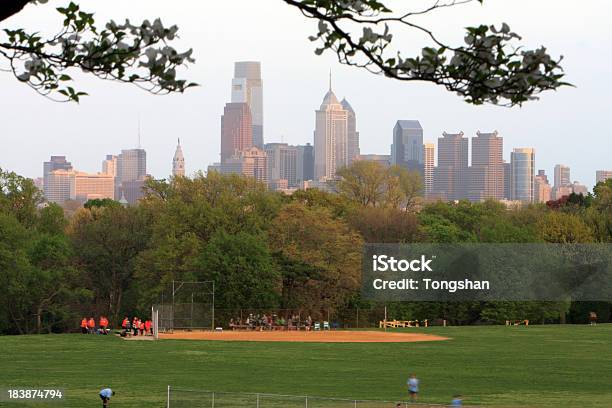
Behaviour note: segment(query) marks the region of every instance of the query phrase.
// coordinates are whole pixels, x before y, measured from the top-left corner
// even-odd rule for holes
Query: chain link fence
[[[177,388],[168,386],[167,393],[167,408],[278,408],[397,408],[398,404],[402,408],[442,408],[449,407],[452,405],[436,404],[412,403],[404,401],[364,400],[307,396],[303,396],[257,393],[218,392]],[[464,406],[464,408],[477,408],[473,406]]]

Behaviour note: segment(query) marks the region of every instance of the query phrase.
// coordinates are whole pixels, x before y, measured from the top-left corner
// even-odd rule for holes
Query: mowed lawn
[[[88,407],[100,405],[97,393],[100,388],[110,386],[118,393],[111,401],[111,407],[165,407],[167,385],[192,389],[308,395],[391,400],[407,399],[405,383],[410,372],[415,372],[421,381],[421,402],[448,403],[454,393],[464,394],[466,404],[499,407],[612,407],[612,325],[576,326],[565,326],[424,328],[411,330],[451,337],[449,341],[413,343],[357,344],[218,342],[175,340],[151,341],[126,341],[113,336],[76,335],[0,336],[0,388],[15,387],[64,388],[68,399],[55,407]],[[11,405],[0,402],[1,406],[28,406],[22,403]]]

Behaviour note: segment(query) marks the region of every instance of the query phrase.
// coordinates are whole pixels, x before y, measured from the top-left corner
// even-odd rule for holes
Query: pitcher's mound
[[[372,331],[322,331],[318,332],[292,331],[234,331],[214,332],[210,331],[190,332],[176,332],[172,334],[159,334],[160,339],[216,340],[223,341],[250,341],[273,342],[319,342],[330,343],[335,342],[358,343],[380,343],[413,342],[434,341],[447,340],[447,338],[440,336],[418,333],[407,333]]]

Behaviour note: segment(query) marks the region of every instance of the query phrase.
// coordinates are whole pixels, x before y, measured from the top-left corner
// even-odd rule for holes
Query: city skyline
[[[84,171],[95,172],[104,153],[136,146],[137,115],[142,119],[142,144],[148,151],[150,174],[157,178],[167,177],[177,137],[180,137],[187,159],[186,174],[191,174],[218,160],[220,115],[225,101],[230,100],[227,84],[232,81],[234,61],[255,60],[262,62],[262,79],[266,86],[264,103],[266,142],[283,141],[293,145],[309,142],[312,131],[312,107],[319,105],[329,67],[333,67],[335,87],[350,91],[347,96],[358,115],[362,154],[388,154],[388,135],[397,119],[418,119],[425,129],[424,140],[436,142],[443,131],[473,135],[478,130],[499,130],[509,148],[504,151],[504,160],[509,161],[512,146],[530,146],[538,152],[537,168],[544,168],[550,175],[555,164],[564,163],[572,167],[572,178],[590,186],[595,183],[595,171],[610,168],[610,139],[606,133],[612,119],[605,112],[611,89],[611,84],[597,80],[605,64],[583,66],[586,56],[605,45],[610,35],[595,22],[569,33],[560,29],[564,22],[575,21],[575,14],[593,15],[592,10],[611,9],[607,2],[594,2],[577,11],[566,7],[549,7],[546,1],[532,7],[532,15],[520,14],[521,7],[492,2],[482,7],[466,7],[438,14],[441,34],[458,39],[463,34],[462,27],[474,20],[493,22],[506,21],[529,41],[547,44],[553,53],[562,54],[569,81],[578,86],[544,95],[541,101],[527,103],[523,108],[508,109],[489,106],[472,107],[454,95],[428,84],[406,84],[338,65],[332,55],[314,56],[312,44],[306,39],[316,24],[295,24],[303,18],[290,9],[277,5],[254,6],[245,2],[234,18],[252,33],[248,38],[232,33],[230,27],[220,28],[214,20],[208,28],[183,15],[197,16],[202,6],[188,5],[189,12],[168,15],[161,2],[133,2],[123,8],[121,15],[136,19],[158,15],[180,26],[184,44],[194,47],[198,63],[189,74],[202,85],[182,95],[154,97],[133,88],[84,78],[77,72],[78,86],[91,94],[79,104],[54,104],[40,97],[8,76],[0,76],[0,87],[13,98],[1,102],[2,116],[15,118],[0,124],[3,147],[0,156],[0,166],[32,178],[40,177],[40,164],[52,154],[66,155]],[[258,27],[254,17],[266,12],[279,16],[286,35],[280,40],[287,53],[281,55],[264,41],[279,28]],[[41,8],[30,7],[8,22],[45,29],[55,25],[55,17]],[[96,6],[97,19],[117,17],[115,1]],[[230,13],[236,2],[213,6],[213,13]],[[206,40],[211,32],[222,32],[226,39],[222,45]],[[575,149],[577,136],[582,141],[598,147],[584,152]],[[35,111],[38,120],[26,119]],[[215,60],[207,59],[205,55],[216,55]],[[543,21],[539,16],[545,13],[548,18]]]

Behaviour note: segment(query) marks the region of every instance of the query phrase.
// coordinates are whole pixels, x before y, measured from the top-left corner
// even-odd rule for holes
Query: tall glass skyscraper
[[[356,115],[352,107],[345,97],[341,102],[342,107],[347,111],[347,144],[348,164],[350,164],[360,155],[359,138],[359,133],[356,129]]]
[[[398,120],[393,130],[392,164],[401,166],[409,170],[419,171],[422,175],[424,171],[423,164],[424,166],[423,133],[423,129],[419,121],[415,120]]]
[[[245,103],[250,107],[252,122],[252,133],[253,145],[261,149],[264,147],[263,128],[263,82],[261,76],[261,63],[253,61],[244,61],[240,62],[236,62],[234,68],[234,77],[232,81],[231,103]]]
[[[512,199],[517,201],[530,202],[528,203],[534,202],[534,186],[535,164],[535,150],[532,148],[515,148],[511,153],[511,175],[511,183]]]

